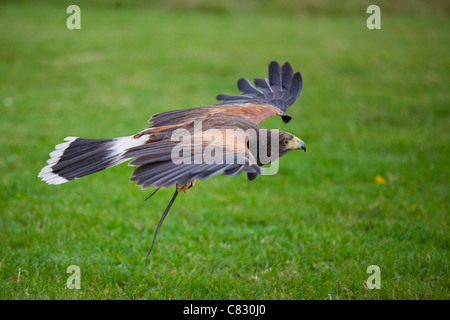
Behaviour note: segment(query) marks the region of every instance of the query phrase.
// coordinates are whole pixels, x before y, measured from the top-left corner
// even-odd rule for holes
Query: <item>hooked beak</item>
[[[304,150],[306,153],[306,146],[304,142],[300,139],[296,137],[293,137],[289,142],[287,146],[287,149],[293,150],[297,149],[300,150]]]

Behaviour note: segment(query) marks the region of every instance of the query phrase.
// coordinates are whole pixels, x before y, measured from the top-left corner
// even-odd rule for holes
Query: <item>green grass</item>
[[[366,2],[349,11],[290,14],[232,10],[181,10],[127,5],[110,7],[106,4],[93,6],[81,1],[82,30],[72,32],[65,27],[67,3],[40,4],[9,2],[0,3],[0,128],[1,171],[0,218],[0,299],[449,299],[449,173],[450,39],[448,13],[382,11],[382,30],[367,30]],[[281,160],[277,176],[263,176],[249,183],[244,175],[201,180],[190,193],[179,197],[163,225],[150,258],[146,258],[156,225],[174,190],[162,190],[146,203],[144,199],[149,193],[128,182],[132,169],[124,165],[60,186],[48,186],[36,177],[53,147],[69,135],[91,138],[107,138],[134,134],[147,126],[147,119],[155,113],[179,108],[212,105],[218,93],[237,93],[236,80],[240,77],[264,77],[270,60],[288,61],[303,74],[304,86],[300,100],[288,110],[294,118],[287,126],[278,118],[268,119],[263,125],[294,133],[307,143],[308,153],[290,153]],[[369,264],[381,267],[381,289],[370,290],[365,286]],[[68,265],[78,265],[81,270],[81,290],[66,289]],[[383,186],[374,180],[378,174],[387,181]]]

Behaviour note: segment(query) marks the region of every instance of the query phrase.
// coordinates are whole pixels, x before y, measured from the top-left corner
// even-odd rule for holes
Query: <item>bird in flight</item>
[[[263,166],[271,163],[292,150],[306,150],[305,143],[292,134],[274,129],[266,129],[258,125],[268,117],[280,116],[285,124],[292,119],[286,109],[297,101],[302,89],[302,78],[300,72],[295,73],[288,61],[281,66],[277,61],[271,61],[268,68],[268,78],[254,78],[254,84],[243,78],[238,80],[239,95],[229,95],[221,94],[216,97],[219,103],[211,106],[174,110],[153,115],[149,121],[151,126],[131,136],[107,139],[88,139],[76,137],[66,137],[63,143],[56,145],[55,150],[50,153],[50,158],[37,176],[50,185],[61,184],[117,165],[130,160],[129,166],[139,166],[132,173],[131,181],[135,181],[145,189],[153,186],[155,189],[146,200],[152,196],[162,187],[167,188],[176,184],[175,192],[163,214],[155,231],[152,244],[147,256],[151,253],[159,229],[179,193],[189,191],[194,185],[196,181],[206,179],[221,173],[225,175],[235,175],[246,171],[249,180],[253,180],[259,175],[264,174]]]

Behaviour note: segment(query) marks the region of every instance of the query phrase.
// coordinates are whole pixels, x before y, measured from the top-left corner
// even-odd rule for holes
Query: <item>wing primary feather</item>
[[[268,81],[268,79],[255,78],[254,81],[255,86],[266,89],[270,90],[271,93],[272,91],[272,90]]]
[[[244,78],[242,78],[238,80],[238,88],[240,92],[254,94],[262,94],[264,93],[260,90],[254,87],[252,83],[248,80]]]
[[[248,180],[251,181],[255,179],[258,175],[258,173],[254,172],[247,172]]]
[[[218,100],[240,100],[251,99],[254,97],[251,95],[244,95],[246,94],[238,95],[234,95],[220,94],[215,98]]]
[[[272,61],[269,65],[269,81],[270,85],[276,85],[280,88],[282,87],[281,70],[279,63],[275,61]]]
[[[292,66],[287,62],[283,64],[282,69],[282,87],[288,90],[290,89],[294,72],[293,71]]]
[[[297,100],[300,95],[302,88],[302,77],[300,73],[301,72],[296,72],[293,77],[289,91],[289,97],[286,101],[288,105],[293,103]]]
[[[192,168],[190,169],[184,165],[178,165],[164,171],[155,176],[148,179],[147,180],[143,186],[143,188],[145,188],[151,185],[156,185],[164,187],[168,186],[166,183],[172,179],[178,180],[181,176],[187,174]]]
[[[164,212],[159,222],[154,235],[151,247],[147,255],[147,259],[148,257],[152,251],[159,229],[161,226],[168,213],[176,198],[178,194],[178,192],[176,189],[175,192],[172,198]],[[157,191],[159,189],[158,187]]]

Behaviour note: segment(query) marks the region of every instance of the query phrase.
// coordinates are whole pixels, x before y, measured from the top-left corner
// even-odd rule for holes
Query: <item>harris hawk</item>
[[[254,84],[243,78],[238,80],[239,95],[229,95],[221,94],[216,97],[219,103],[211,106],[174,110],[153,115],[149,121],[151,126],[131,136],[107,139],[88,139],[76,137],[66,137],[63,143],[56,145],[55,150],[50,153],[50,158],[37,176],[50,185],[61,184],[117,165],[130,160],[129,166],[139,166],[132,173],[131,181],[135,181],[144,189],[152,186],[156,188],[146,200],[162,187],[167,188],[175,184],[175,192],[163,214],[155,231],[151,247],[147,256],[151,253],[159,229],[179,193],[189,191],[194,185],[196,180],[203,180],[221,173],[225,175],[235,175],[246,171],[249,180],[253,180],[259,175],[264,174],[264,165],[271,163],[292,150],[307,150],[304,142],[292,134],[274,129],[266,129],[258,126],[264,119],[279,115],[286,124],[291,118],[286,109],[297,101],[302,89],[302,78],[300,72],[295,73],[288,61],[281,66],[277,61],[271,61],[268,68],[268,78],[254,78]]]

